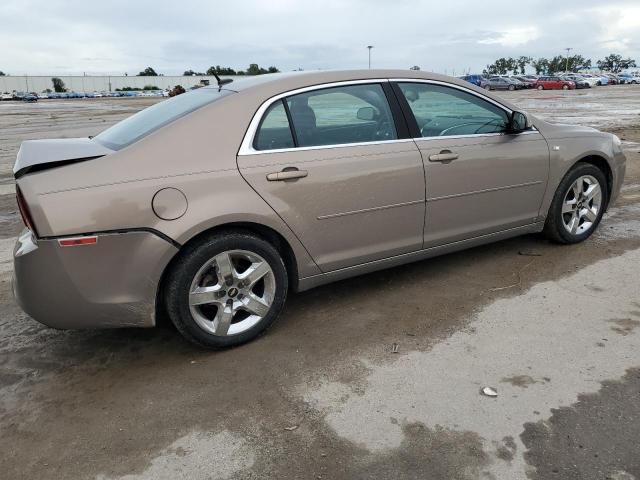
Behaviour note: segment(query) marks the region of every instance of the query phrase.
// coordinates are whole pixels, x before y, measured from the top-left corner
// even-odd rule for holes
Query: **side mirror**
[[[371,121],[375,120],[376,114],[377,113],[375,108],[373,107],[363,107],[357,110],[357,119],[367,121]]]
[[[511,116],[509,124],[509,133],[519,133],[529,129],[531,125],[526,115],[522,112],[514,111]]]

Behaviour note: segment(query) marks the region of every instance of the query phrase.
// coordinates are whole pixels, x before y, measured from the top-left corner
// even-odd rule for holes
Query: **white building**
[[[160,89],[169,89],[181,84],[185,89],[207,82],[212,85],[216,84],[215,76],[89,76],[64,76],[58,75],[36,76],[0,76],[0,93],[17,91],[41,93],[47,89],[53,90],[52,78],[56,77],[61,79],[64,83],[67,91],[84,92],[107,92],[128,87],[141,89],[148,85],[154,86]],[[243,78],[226,76],[223,78]]]

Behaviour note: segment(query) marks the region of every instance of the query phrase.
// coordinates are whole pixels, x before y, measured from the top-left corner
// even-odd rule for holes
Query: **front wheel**
[[[268,242],[259,237],[240,231],[233,231],[209,236],[187,247],[174,262],[169,273],[163,290],[166,308],[170,318],[182,335],[188,340],[200,346],[211,348],[219,348],[235,346],[253,339],[267,329],[279,315],[286,299],[288,283],[287,271],[279,252]]]
[[[509,85],[508,90],[512,91],[515,90],[515,86],[513,85]]]
[[[569,88],[569,86],[567,85],[563,85],[562,88],[564,90],[568,90]]]
[[[552,240],[561,243],[568,244],[581,242],[590,236],[599,224],[607,204],[608,198],[607,182],[605,176],[601,170],[593,165],[585,163],[577,163],[564,177],[557,189],[551,204],[546,221],[544,231],[545,235]]]
[[[545,88],[541,85],[539,85],[535,88],[537,88],[537,90],[541,91]]]
[[[486,90],[491,90],[491,86],[489,85],[485,85],[484,88]]]

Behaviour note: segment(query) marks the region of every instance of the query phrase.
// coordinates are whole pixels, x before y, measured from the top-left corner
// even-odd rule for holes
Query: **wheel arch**
[[[175,264],[179,260],[181,252],[187,247],[199,241],[206,236],[218,233],[231,232],[245,232],[250,233],[271,243],[278,251],[281,255],[287,271],[289,290],[296,292],[298,289],[299,280],[297,260],[294,250],[284,236],[271,227],[259,223],[242,221],[221,224],[204,229],[192,237],[182,245],[164,269],[158,283],[155,302],[156,308],[156,325],[167,325],[171,323],[167,314],[164,303],[162,300],[167,276]]]
[[[592,154],[584,157],[580,159],[572,165],[571,169],[578,163],[585,163],[590,164],[596,167],[602,171],[607,181],[607,203],[605,207],[605,212],[608,208],[609,204],[613,187],[613,171],[608,161],[604,157],[597,155]]]

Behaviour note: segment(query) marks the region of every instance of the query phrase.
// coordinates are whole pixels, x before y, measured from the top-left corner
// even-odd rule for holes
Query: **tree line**
[[[183,74],[184,76],[225,75],[235,75],[233,76],[242,75],[258,75],[270,73],[278,73],[279,71],[274,65],[267,68],[260,67],[258,64],[250,64],[246,70],[236,70],[230,67],[212,66],[207,69],[206,72],[198,72],[191,69],[185,70]],[[147,67],[136,75],[138,76],[160,76],[163,74],[158,74],[153,67]]]
[[[549,59],[542,57],[536,59],[526,56],[522,56],[515,58],[499,58],[493,64],[487,65],[483,72],[486,75],[525,74],[525,70],[527,66],[531,66],[535,71],[537,75],[544,74],[548,75],[563,71],[576,72],[579,70],[592,68],[592,60],[579,55],[565,56],[559,55]],[[599,70],[617,73],[628,68],[632,68],[637,66],[635,60],[631,58],[623,58],[622,55],[612,53],[604,58],[595,62]]]

